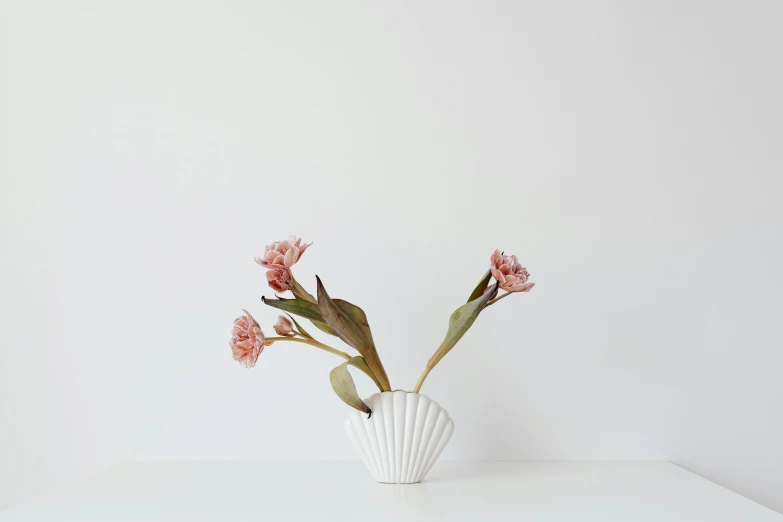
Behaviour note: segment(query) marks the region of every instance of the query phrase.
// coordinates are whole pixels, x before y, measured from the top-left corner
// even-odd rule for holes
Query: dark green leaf
[[[346,301],[340,300],[331,300],[320,279],[317,277],[317,285],[318,307],[324,320],[336,333],[346,343],[359,351],[379,382],[383,391],[390,391],[391,389],[388,378],[376,350],[369,325],[365,314],[362,309]]]
[[[358,410],[368,414],[368,419],[373,411],[360,399],[353,380],[348,369],[348,364],[354,364],[349,360],[333,369],[330,373],[330,381],[333,388],[337,395],[348,405]]]

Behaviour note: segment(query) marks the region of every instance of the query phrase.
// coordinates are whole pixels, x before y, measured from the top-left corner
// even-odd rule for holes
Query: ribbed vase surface
[[[436,402],[425,395],[401,391],[376,393],[364,401],[372,411],[370,418],[358,411],[353,411],[344,423],[349,437],[375,480],[385,483],[418,483],[423,479],[435,462],[452,436],[454,423],[446,411]]]

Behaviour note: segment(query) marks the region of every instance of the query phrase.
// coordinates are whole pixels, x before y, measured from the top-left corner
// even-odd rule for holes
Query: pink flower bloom
[[[289,239],[273,243],[266,246],[264,256],[255,258],[256,262],[263,267],[271,269],[276,268],[289,268],[295,264],[301,257],[305,251],[312,243],[301,245],[301,238],[292,235]]]
[[[291,272],[286,268],[275,268],[267,271],[266,276],[269,286],[277,292],[283,292],[289,290],[291,286]]]
[[[491,272],[494,278],[500,282],[500,288],[508,292],[529,292],[535,283],[527,281],[530,275],[526,268],[521,266],[516,256],[508,256],[502,255],[500,251],[496,250],[491,256],[490,261]]]
[[[255,365],[257,360],[265,345],[265,337],[259,325],[249,312],[243,310],[245,315],[241,316],[234,321],[230,343],[234,359],[242,364],[247,368],[251,368]]]
[[[282,315],[278,317],[277,323],[273,327],[275,331],[278,335],[285,336],[292,334],[293,330],[293,325],[290,319]]]

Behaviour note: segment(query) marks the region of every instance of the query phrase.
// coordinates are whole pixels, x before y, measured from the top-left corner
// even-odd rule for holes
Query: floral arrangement
[[[278,342],[296,342],[310,345],[341,357],[346,360],[330,372],[330,382],[337,395],[350,406],[370,415],[372,411],[358,395],[348,367],[353,366],[367,375],[377,386],[381,392],[393,390],[377,351],[365,313],[361,308],[347,301],[330,297],[320,279],[316,276],[317,290],[315,296],[307,292],[294,277],[292,269],[312,243],[303,244],[300,238],[292,236],[288,239],[267,245],[263,256],[254,261],[267,270],[266,277],[269,286],[277,293],[291,292],[294,298],[262,298],[263,304],[283,311],[273,328],[277,336],[267,337],[251,314],[247,311],[234,321],[230,343],[234,359],[248,368],[253,367],[264,348]],[[515,293],[529,292],[535,284],[529,281],[530,274],[519,262],[516,256],[508,256],[496,249],[490,257],[490,267],[469,295],[466,303],[452,313],[445,338],[427,363],[412,392],[418,393],[430,372],[464,335],[484,309]],[[354,356],[325,344],[306,331],[294,316],[307,320],[323,333],[336,337],[360,354]]]

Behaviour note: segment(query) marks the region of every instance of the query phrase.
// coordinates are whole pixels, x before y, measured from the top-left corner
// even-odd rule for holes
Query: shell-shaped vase
[[[345,421],[345,427],[348,435],[374,479],[379,482],[407,484],[420,482],[427,474],[451,438],[455,424],[446,411],[437,402],[422,394],[400,391],[376,393],[364,401],[372,411],[369,418],[360,412],[354,410]]]

